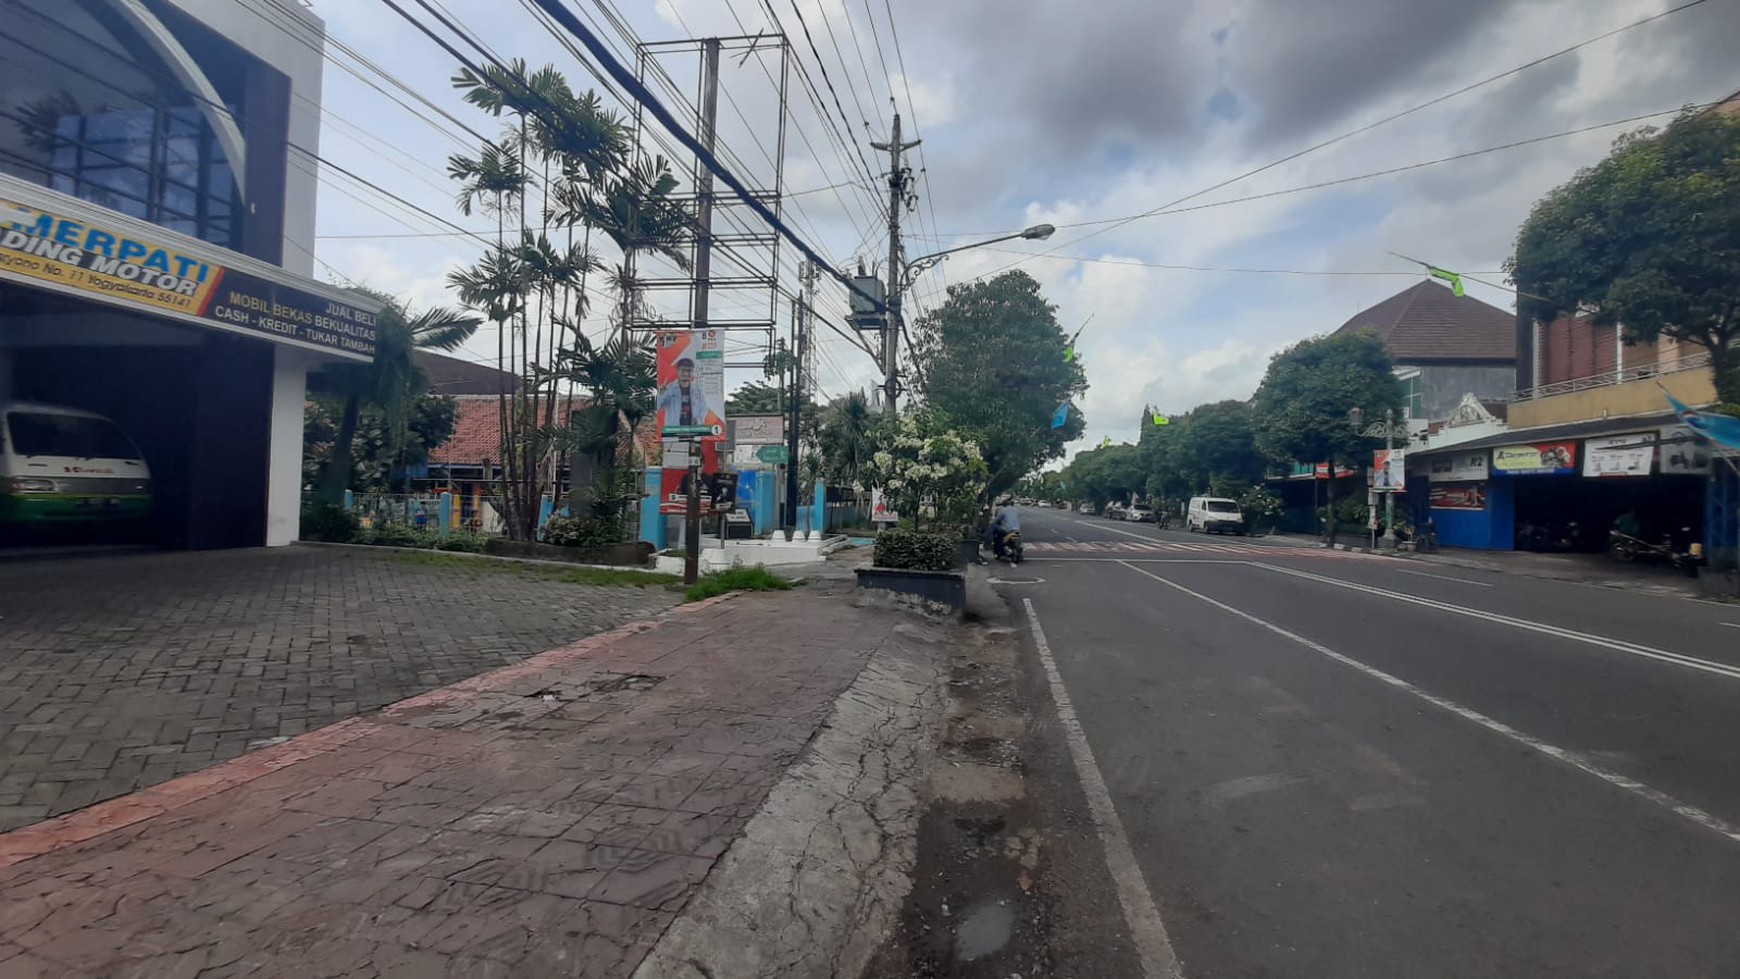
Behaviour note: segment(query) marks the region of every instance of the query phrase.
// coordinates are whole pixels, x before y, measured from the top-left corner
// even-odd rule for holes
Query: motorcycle
[[[1608,551],[1611,556],[1624,563],[1633,563],[1639,560],[1666,563],[1691,575],[1696,575],[1701,556],[1697,544],[1690,544],[1683,550],[1675,544],[1673,534],[1664,534],[1658,544],[1617,530],[1611,530]],[[1687,537],[1691,534],[1691,527],[1681,527],[1681,534]]]
[[[1580,550],[1581,529],[1577,521],[1571,521],[1557,528],[1534,524],[1525,525],[1517,534],[1517,547],[1540,553],[1560,553]]]
[[[1004,536],[1001,548],[996,556],[998,560],[1014,566],[1020,564],[1024,558],[1024,552],[1019,531],[1012,531]]]

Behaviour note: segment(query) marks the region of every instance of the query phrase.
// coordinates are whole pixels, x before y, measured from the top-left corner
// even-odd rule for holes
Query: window
[[[141,454],[128,437],[114,424],[106,419],[56,413],[13,411],[7,417],[13,452],[20,456],[54,456],[80,458],[139,459]]]
[[[213,132],[199,100],[120,26],[112,29],[95,20],[82,5],[61,0],[0,0],[0,170],[122,213],[234,249],[239,242],[233,182],[225,152]],[[226,106],[240,120],[237,106]]]
[[[1417,372],[1409,376],[1399,379],[1403,390],[1403,400],[1405,417],[1409,419],[1425,419],[1421,379],[1421,374]]]

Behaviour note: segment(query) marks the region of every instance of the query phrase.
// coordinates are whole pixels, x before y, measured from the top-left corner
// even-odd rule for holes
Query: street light
[[[958,252],[1016,239],[1033,240],[1046,240],[1056,232],[1055,226],[1048,223],[1043,223],[1026,228],[1019,232],[936,252],[906,261],[899,292],[904,292],[912,286],[918,275],[940,263],[947,256]]]
[[[1411,436],[1407,424],[1394,421],[1394,408],[1385,408],[1384,421],[1374,423],[1361,432],[1367,438],[1385,438],[1387,462],[1394,450],[1394,441],[1397,437],[1405,440]],[[1381,539],[1381,549],[1394,551],[1397,541],[1394,530],[1394,499],[1395,491],[1393,486],[1384,488],[1385,510],[1385,532]],[[1353,428],[1360,429],[1365,413],[1362,408],[1356,407],[1349,410],[1349,418]]]

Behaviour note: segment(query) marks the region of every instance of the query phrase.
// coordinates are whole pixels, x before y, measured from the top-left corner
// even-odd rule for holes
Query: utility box
[[[881,330],[887,323],[885,285],[880,279],[869,276],[856,276],[851,280],[857,288],[848,292],[851,325],[860,330]]]

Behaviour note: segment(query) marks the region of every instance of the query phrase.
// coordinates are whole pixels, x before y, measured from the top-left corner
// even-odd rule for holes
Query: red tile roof
[[[440,465],[481,466],[485,458],[498,465],[502,457],[500,433],[500,399],[496,396],[456,396],[458,411],[454,432],[447,441],[432,450],[429,457],[431,463]],[[661,441],[649,418],[639,428],[635,436],[640,445],[634,458],[623,461],[633,465],[640,465],[643,458],[655,464],[661,458]],[[558,405],[558,412],[562,414],[583,408],[587,402],[578,395],[571,395]]]
[[[1335,332],[1340,333],[1374,329],[1395,361],[1402,365],[1435,362],[1473,361],[1514,363],[1516,356],[1516,315],[1467,296],[1457,298],[1449,287],[1427,280],[1356,314]]]

